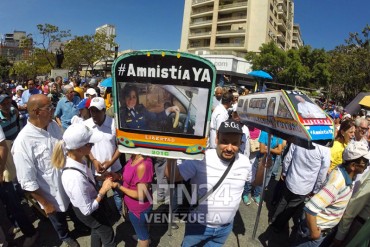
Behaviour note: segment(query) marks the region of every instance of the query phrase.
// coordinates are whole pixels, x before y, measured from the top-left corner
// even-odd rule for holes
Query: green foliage
[[[16,62],[10,70],[10,73],[8,73],[12,76],[16,76],[17,80],[23,81],[29,78],[33,78],[37,75],[36,68],[33,64],[27,61],[19,61],[21,62]]]
[[[355,33],[350,33],[345,45],[337,46],[334,50],[330,52],[330,59],[329,68],[331,75],[331,79],[328,86],[332,98],[345,104],[350,102],[360,91],[368,90],[368,85],[370,81],[370,51],[369,42],[370,26],[368,25],[362,30],[361,34]]]
[[[64,49],[65,61],[65,66],[72,70],[76,71],[80,68],[82,64],[86,64],[88,68],[94,69],[96,63],[108,57],[113,55],[114,51],[105,49],[108,46],[113,47],[118,45],[114,42],[114,36],[108,36],[103,33],[96,33],[98,34],[91,35],[77,36],[67,44]]]
[[[4,80],[4,79],[8,77],[9,70],[11,66],[10,62],[5,58],[1,56],[0,57],[0,78]]]
[[[254,70],[263,70],[271,74],[275,78],[277,78],[279,73],[286,64],[287,59],[286,52],[277,47],[275,43],[271,42],[270,43],[264,44],[260,47],[260,53],[257,54],[253,52],[248,52],[245,59],[251,61],[253,65],[252,68]]]
[[[49,70],[55,67],[55,63],[54,59],[50,59],[49,53],[52,44],[56,43],[54,42],[59,42],[66,38],[71,36],[70,31],[71,30],[59,30],[59,27],[47,23],[45,24],[38,24],[37,27],[38,31],[41,36],[41,40],[37,41],[35,41],[35,45],[41,49],[41,52],[47,61],[50,67]]]

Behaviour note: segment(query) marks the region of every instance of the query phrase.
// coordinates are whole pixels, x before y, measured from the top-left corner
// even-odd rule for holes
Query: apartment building
[[[98,27],[95,32],[98,33],[103,33],[107,35],[105,36],[109,36],[108,37],[112,35],[115,36],[116,34],[116,30],[114,25],[106,24],[105,25]],[[106,50],[111,50],[114,48],[109,46],[111,45],[107,44],[106,44]]]
[[[27,32],[21,31],[15,31],[12,33],[8,33],[4,35],[4,36],[0,38],[0,56],[5,57],[8,61],[12,62],[21,61],[26,59],[30,56],[31,52],[31,47],[26,47],[21,45],[22,41],[22,40],[27,38],[26,33]],[[32,41],[31,39],[31,45],[29,46],[32,46]]]
[[[293,42],[294,4],[293,0],[185,0],[183,21],[180,51],[184,51],[200,55],[210,54],[227,55],[234,55],[238,57],[243,57],[247,51],[253,51],[258,52],[261,45],[268,42],[273,41],[283,50],[288,50],[292,48]]]

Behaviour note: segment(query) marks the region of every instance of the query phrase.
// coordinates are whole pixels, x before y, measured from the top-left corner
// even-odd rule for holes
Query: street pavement
[[[234,224],[232,232],[228,238],[225,246],[243,246],[241,247],[249,246],[253,247],[258,246],[263,246],[280,247],[289,246],[289,240],[288,236],[290,232],[288,228],[283,230],[282,233],[276,234],[268,228],[269,203],[264,202],[262,208],[261,215],[257,231],[256,238],[252,240],[252,235],[255,223],[258,207],[256,203],[252,201],[251,205],[245,206],[242,201],[234,220]],[[183,238],[186,223],[178,222],[179,229],[172,230],[172,235],[169,235],[168,224],[150,224],[151,246],[175,247],[180,246]],[[35,246],[42,247],[65,246],[58,238],[52,226],[48,220],[39,216],[36,210],[26,207],[29,216],[38,230],[40,234]],[[130,222],[126,222],[121,218],[114,226],[116,237],[117,246],[136,246],[137,242],[131,237],[135,234]],[[72,232],[82,247],[86,247],[90,246],[90,236],[85,236],[77,235],[74,230],[73,222],[69,220],[69,227]],[[19,246],[22,246],[24,238],[21,232],[15,236],[14,243]],[[154,205],[153,210],[157,212],[167,210],[168,205],[164,204],[160,205]],[[270,198],[274,180],[266,192],[266,198]],[[4,219],[0,216],[0,220]]]

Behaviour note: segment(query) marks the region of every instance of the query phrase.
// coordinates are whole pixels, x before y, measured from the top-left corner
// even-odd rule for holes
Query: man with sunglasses
[[[54,108],[49,98],[46,95],[40,94],[30,96],[27,106],[29,114],[29,119],[26,125],[18,135],[14,142],[11,150],[16,168],[17,179],[22,189],[28,192],[39,204],[49,219],[57,233],[60,240],[64,242],[69,246],[75,247],[80,245],[75,240],[71,238],[66,219],[66,212],[70,203],[69,199],[64,191],[61,181],[61,171],[53,167],[51,163],[51,157],[56,142],[62,139],[62,134],[57,124],[53,119]]]
[[[339,223],[347,207],[348,203],[351,198],[353,190],[353,181],[357,174],[362,174],[367,167],[370,157],[370,153],[366,144],[362,142],[350,142],[343,152],[343,164],[335,168],[329,175],[324,185],[319,192],[312,197],[305,205],[304,209],[306,217],[306,221],[302,221],[297,233],[298,240],[292,246],[327,246],[333,239],[332,229]]]

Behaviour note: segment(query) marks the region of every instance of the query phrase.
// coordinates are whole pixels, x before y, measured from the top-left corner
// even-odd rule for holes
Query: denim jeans
[[[19,227],[23,234],[27,237],[33,236],[36,232],[34,227],[24,211],[21,204],[21,200],[15,190],[13,182],[3,182],[0,186],[0,198],[6,208],[7,213],[10,221],[14,224],[16,223]]]
[[[290,246],[295,247],[319,247],[329,246],[333,237],[334,237],[332,233],[326,236],[323,232],[317,240],[312,240],[310,237],[310,232],[307,226],[307,224],[306,220],[303,220],[300,225],[297,232],[296,241]]]
[[[151,211],[152,210],[152,206],[149,207],[149,208],[144,211],[140,213],[140,217],[139,218],[131,212],[129,210],[129,217],[131,222],[133,226],[138,239],[144,241],[149,239],[148,222],[147,224],[148,215]]]
[[[182,247],[199,246],[205,246],[212,247],[223,246],[232,230],[233,226],[233,221],[231,223],[215,228],[208,227],[204,225],[197,223],[186,223],[184,238],[182,243]]]
[[[48,215],[48,217],[58,235],[59,239],[63,241],[69,239],[70,237],[68,226],[66,218],[66,213],[64,212],[55,212],[53,213]]]

